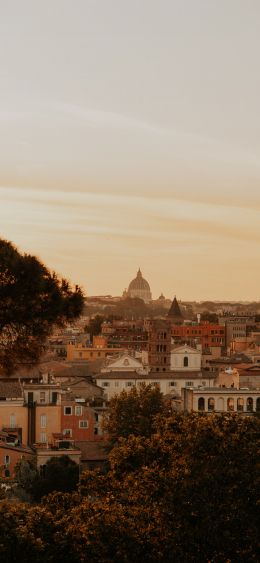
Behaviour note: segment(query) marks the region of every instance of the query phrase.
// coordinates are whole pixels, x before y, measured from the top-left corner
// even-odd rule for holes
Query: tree
[[[54,272],[50,272],[36,257],[28,254],[21,254],[10,242],[0,239],[0,364],[6,373],[11,373],[21,364],[31,365],[37,362],[44,349],[44,345],[55,324],[60,326],[79,317],[82,311],[84,302],[82,291],[78,286],[72,288],[67,280],[59,278]]]
[[[138,388],[134,387],[128,393],[125,391],[111,399],[109,411],[107,418],[105,417],[104,428],[108,433],[110,438],[113,443],[117,441],[121,437],[127,438],[131,434],[138,436],[150,436],[152,432],[154,419],[155,415],[166,413],[166,408],[163,396],[158,387],[144,384]]]
[[[89,471],[82,475],[80,493],[52,493],[36,506],[15,505],[0,501],[0,536],[1,558],[4,562],[21,561],[34,561],[39,562],[60,560],[66,563],[122,563],[134,563],[139,560],[145,563],[169,563],[173,561],[198,563],[254,563],[258,562],[259,534],[259,458],[260,422],[258,418],[235,415],[173,414],[167,417],[159,416],[154,421],[154,432],[148,437],[131,435],[127,438],[121,438],[109,456],[110,466],[107,474]]]
[[[85,332],[89,333],[90,335],[91,341],[93,341],[93,336],[98,335],[101,333],[101,328],[102,324],[104,321],[104,317],[100,315],[96,315],[95,317],[90,319],[89,324],[85,326]]]
[[[16,480],[17,484],[15,490],[16,493],[19,498],[24,501],[31,501],[32,495],[32,487],[38,475],[36,465],[36,461],[28,459],[21,459],[16,465],[15,470]]]
[[[205,310],[201,313],[201,321],[208,321],[209,323],[218,324],[218,316],[216,313]]]
[[[121,438],[110,454],[110,470],[107,476],[108,490],[103,483],[96,498],[102,506],[102,499],[114,505],[112,513],[121,513],[120,518],[127,518],[130,537],[134,537],[131,554],[124,556],[126,561],[133,561],[140,548],[144,551],[139,556],[142,561],[167,563],[172,561],[211,562],[227,561],[242,562],[257,561],[259,529],[259,465],[260,421],[253,417],[242,417],[238,415],[218,415],[176,414],[166,417],[157,418],[155,432],[149,437],[131,435],[127,439]],[[119,535],[120,520],[112,524]],[[83,475],[84,490],[89,489]]]
[[[34,500],[38,501],[43,497],[54,491],[64,492],[68,493],[76,490],[79,479],[79,467],[77,463],[72,460],[66,455],[58,457],[53,457],[47,462],[42,474],[37,473],[30,486],[29,490]]]

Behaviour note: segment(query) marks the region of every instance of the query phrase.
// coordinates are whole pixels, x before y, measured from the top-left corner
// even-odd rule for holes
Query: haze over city
[[[217,2],[161,0],[124,1],[120,0],[58,0],[41,3],[26,0],[7,3],[1,1],[0,42],[1,46],[0,165],[0,215],[1,237],[12,241],[20,250],[35,254],[50,267],[82,286],[87,294],[121,294],[140,266],[155,299],[162,291],[168,298],[176,294],[181,299],[212,299],[259,300],[259,262],[260,154],[259,91],[260,81],[258,69],[260,5],[258,1],[221,0]]]

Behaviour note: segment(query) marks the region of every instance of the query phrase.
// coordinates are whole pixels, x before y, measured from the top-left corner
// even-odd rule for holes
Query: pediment
[[[111,371],[121,369],[129,371],[130,370],[135,370],[139,368],[142,368],[142,363],[131,356],[127,354],[125,354],[119,358],[115,359],[117,360],[112,360],[107,366]]]
[[[179,354],[185,354],[185,353],[189,355],[193,354],[197,355],[201,355],[201,352],[198,350],[188,345],[183,345],[175,347],[174,346],[171,350],[171,353],[174,354],[174,353]]]

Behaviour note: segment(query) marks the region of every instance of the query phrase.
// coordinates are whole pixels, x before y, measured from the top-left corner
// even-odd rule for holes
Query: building
[[[239,389],[240,385],[240,380],[239,373],[238,369],[234,368],[230,367],[225,369],[226,370],[220,370],[215,379],[214,384],[216,387],[220,387],[225,388],[225,387]]]
[[[234,339],[239,338],[245,339],[248,334],[251,328],[255,326],[255,315],[225,315],[219,317],[219,324],[225,327],[225,339],[227,348],[229,348],[232,340],[236,340]]]
[[[31,448],[24,446],[15,444],[14,442],[8,442],[9,435],[0,431],[0,478],[6,479],[10,478],[11,479],[15,479],[15,470],[16,466],[20,461],[25,460],[32,460],[35,456],[34,452]]]
[[[150,371],[163,372],[170,370],[171,360],[171,324],[169,320],[159,319],[154,319],[146,322],[148,333],[148,364]]]
[[[24,406],[24,399],[23,388],[19,381],[5,380],[0,380],[0,423],[1,425],[0,430],[13,435],[17,438],[20,444],[27,445],[28,443],[28,415],[27,410]]]
[[[135,351],[139,352],[147,349],[147,343],[148,337],[147,333],[144,329],[144,325],[143,320],[114,320],[111,322],[105,322],[102,324],[101,331],[103,336],[106,337],[108,347],[113,347]]]
[[[108,357],[115,356],[119,354],[122,351],[121,348],[116,348],[105,346],[103,342],[101,346],[88,346],[79,342],[78,344],[67,344],[67,362],[91,362],[99,360],[104,360]]]
[[[239,377],[240,387],[251,389],[257,388],[260,389],[260,365],[258,364],[250,364],[242,366],[238,365],[237,370],[239,374]]]
[[[60,414],[61,408],[61,400],[62,390],[59,384],[54,381],[56,380],[51,380],[49,374],[43,374],[40,383],[25,383],[23,386],[25,405],[28,415],[28,421],[27,425],[28,429],[28,445],[45,444],[46,445],[53,443],[53,434],[59,432],[61,428]]]
[[[173,324],[178,325],[179,325],[183,324],[184,320],[183,316],[181,311],[177,300],[175,295],[172,303],[167,315],[167,317],[171,320]]]
[[[135,278],[130,282],[126,296],[130,297],[131,298],[138,298],[142,299],[145,303],[150,303],[152,299],[152,296],[149,283],[143,278],[140,268],[139,269]]]
[[[129,373],[130,372],[137,372],[143,374],[148,372],[147,368],[146,371],[142,364],[139,360],[132,356],[127,353],[123,353],[121,356],[115,359],[111,360],[101,369],[101,373],[110,373],[121,372],[119,373],[125,372]]]
[[[119,372],[101,373],[96,376],[96,383],[103,388],[105,397],[109,401],[116,395],[124,391],[130,391],[133,387],[137,387],[144,385],[158,386],[161,392],[168,397],[170,395],[181,398],[181,389],[187,387],[192,387],[196,388],[204,386],[210,387],[214,381],[214,375],[209,372],[198,371],[185,373],[186,372],[149,372],[147,375],[138,373],[137,371],[130,371],[128,372]]]
[[[103,437],[102,424],[103,413],[99,410],[89,406],[89,402],[84,398],[79,398],[71,399],[69,392],[63,397],[61,409],[61,432],[64,438],[65,439],[69,438],[78,443],[94,441],[99,440],[102,435]]]
[[[187,411],[203,412],[207,413],[212,412],[217,412],[221,413],[226,412],[237,412],[243,414],[251,414],[256,412],[260,412],[260,390],[255,390],[228,388],[215,388],[213,387],[209,389],[205,387],[200,389],[182,389],[183,408]]]
[[[173,345],[171,348],[171,365],[170,369],[173,370],[189,372],[190,371],[201,371],[202,355],[201,350],[192,347],[185,344],[186,345],[177,346]]]
[[[172,324],[172,337],[175,344],[180,343],[186,343],[188,344],[201,343],[203,353],[206,350],[213,351],[216,347],[221,353],[221,349],[225,346],[225,327],[222,325],[206,322],[194,323],[187,325],[180,325]]]

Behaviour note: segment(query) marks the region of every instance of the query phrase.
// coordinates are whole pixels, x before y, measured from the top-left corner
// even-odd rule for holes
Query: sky
[[[140,267],[151,288],[153,299],[162,293],[170,298],[175,295],[182,300],[259,300],[260,184],[260,76],[259,69],[260,31],[260,0],[91,0],[13,0],[9,2],[0,1],[0,237],[11,241],[23,252],[35,254],[50,268],[82,287],[87,295],[121,295]]]

